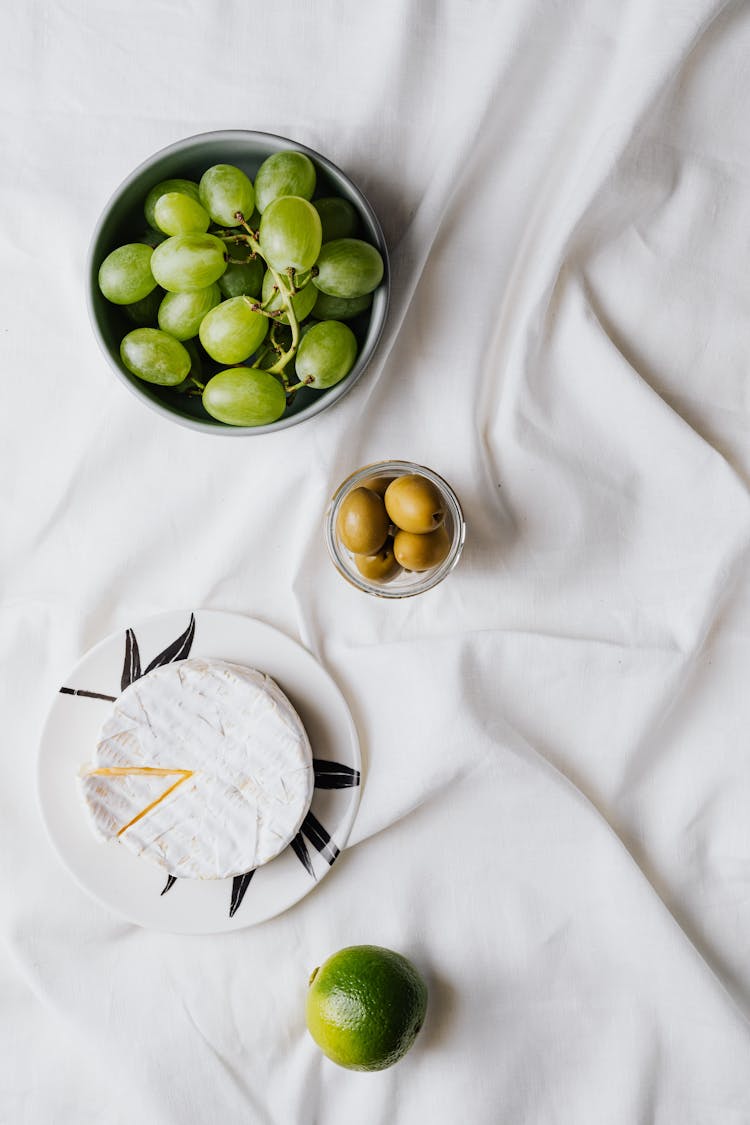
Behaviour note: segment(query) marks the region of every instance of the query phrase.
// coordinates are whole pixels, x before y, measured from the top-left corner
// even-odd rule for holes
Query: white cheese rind
[[[300,719],[281,689],[264,673],[223,661],[195,658],[165,665],[134,682],[120,695],[103,725],[92,765],[82,772],[80,784],[94,830],[102,838],[115,838],[136,854],[147,857],[178,878],[223,878],[242,874],[269,861],[282,851],[297,834],[311,801],[314,781],[310,743]],[[89,771],[109,767],[141,767],[193,772],[169,794],[158,800],[180,776],[133,775],[101,776]],[[155,800],[159,803],[119,836],[119,830]]]

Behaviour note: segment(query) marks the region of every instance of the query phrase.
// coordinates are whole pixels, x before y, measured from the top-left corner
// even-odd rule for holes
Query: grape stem
[[[287,393],[290,394],[300,389],[313,383],[315,378],[312,376],[308,376],[308,377],[294,385],[287,387]]]
[[[301,287],[297,284],[297,272],[294,267],[288,267],[287,272],[286,270],[289,280],[289,288],[292,296],[299,292]]]
[[[299,341],[299,324],[292,305],[291,298],[287,299],[287,295],[282,292],[282,298],[287,306],[287,315],[292,333],[292,338],[290,346],[288,350],[282,354],[277,362],[273,367],[269,369],[271,373],[283,374],[284,369],[296,353]]]
[[[261,304],[261,309],[265,311],[275,298],[278,291],[276,286],[274,284],[272,292],[268,299]]]
[[[234,231],[223,231],[219,230],[211,231],[214,236],[227,243],[234,243],[238,245],[249,245],[246,235],[238,233]],[[246,264],[256,256],[254,252],[250,258],[240,260],[240,264]]]
[[[275,353],[275,347],[264,347],[259,353],[255,361],[252,365],[253,368],[261,368],[264,362],[270,355]]]
[[[280,276],[263,255],[260,245],[254,233],[246,222],[242,213],[238,211],[235,217],[247,232],[246,241],[253,251],[264,259],[281,297],[291,330],[292,338],[289,349],[281,355],[275,364],[267,370],[272,374],[280,374],[286,387],[286,379],[283,374],[285,368],[296,353],[299,341],[299,325],[293,305],[292,299],[293,279],[289,279],[290,283],[289,287],[284,284]],[[274,320],[278,314],[270,314],[258,304],[255,311],[259,311]]]
[[[273,349],[277,356],[281,356],[284,352],[284,348],[279,342],[276,335],[276,330],[278,326],[278,321],[272,325],[270,335],[270,342]]]
[[[244,298],[253,312],[263,315],[274,322],[278,322],[279,318],[283,315],[283,310],[267,310],[265,306],[267,302],[261,304],[255,299],[245,295]]]

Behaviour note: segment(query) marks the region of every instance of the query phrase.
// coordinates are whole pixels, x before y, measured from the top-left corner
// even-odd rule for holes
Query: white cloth
[[[2,716],[0,1121],[14,1125],[48,1124],[455,1125],[739,1125],[750,1121],[750,754],[750,692],[748,262],[750,219],[750,6],[739,1],[455,0],[369,4],[38,0],[4,7],[0,17],[2,178],[0,709]],[[334,674],[349,699],[367,756],[368,776],[350,848],[321,887],[280,918],[231,936],[184,938],[143,931],[110,915],[75,886],[48,845],[35,804],[35,751],[45,711],[71,664],[99,638],[152,612],[195,605],[255,615],[303,640]],[[111,377],[86,321],[83,266],[92,226],[112,189],[143,158],[181,136],[228,126],[281,132],[330,155],[371,197],[392,247],[393,301],[387,332],[373,367],[349,397],[315,421],[272,436],[231,441],[197,435],[152,415]],[[362,463],[395,455],[429,465],[449,479],[465,504],[469,538],[460,568],[430,595],[389,605],[348,588],[326,559],[321,514],[335,484]],[[304,1029],[304,994],[309,971],[337,948],[365,941],[409,954],[431,983],[429,1019],[409,1058],[377,1077],[348,1073],[322,1058]]]

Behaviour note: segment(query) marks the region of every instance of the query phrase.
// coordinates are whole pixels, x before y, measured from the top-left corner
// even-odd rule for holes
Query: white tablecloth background
[[[2,177],[0,359],[0,713],[3,722],[0,797],[0,1120],[11,1125],[235,1125],[455,1125],[734,1125],[750,1122],[750,721],[749,446],[750,6],[713,0],[453,0],[370,4],[29,0],[0,14]],[[99,638],[153,612],[196,605],[258,616],[308,644],[344,688],[358,725],[370,770],[350,848],[323,885],[282,917],[232,936],[185,938],[144,931],[107,913],[74,884],[49,846],[36,808],[34,755],[46,709],[70,666]],[[191,133],[231,127],[277,131],[325,152],[361,185],[380,215],[392,250],[393,299],[387,334],[369,374],[343,402],[314,422],[270,437],[234,441],[193,434],[148,412],[110,376],[86,321],[83,266],[92,225],[119,180],[154,150]],[[425,462],[450,479],[465,504],[469,533],[462,565],[444,585],[420,599],[384,605],[345,586],[325,557],[320,518],[331,488],[359,464],[391,455]],[[430,1016],[415,1050],[395,1069],[375,1076],[346,1073],[322,1058],[304,1029],[303,1000],[308,971],[337,948],[361,941],[396,947],[413,958],[431,982]]]

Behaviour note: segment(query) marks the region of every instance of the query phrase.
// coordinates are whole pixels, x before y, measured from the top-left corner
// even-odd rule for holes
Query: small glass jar
[[[364,592],[386,599],[398,599],[422,593],[434,587],[452,571],[458,562],[464,545],[466,527],[460,503],[454,491],[446,481],[430,469],[408,461],[390,460],[364,466],[349,476],[334,493],[325,515],[325,538],[331,558],[337,570],[351,584]],[[384,491],[383,486],[396,478],[408,474],[416,474],[429,480],[439,491],[445,508],[445,525],[450,541],[450,548],[444,561],[427,571],[415,572],[402,570],[389,581],[368,579],[360,573],[355,563],[353,554],[341,543],[337,531],[338,515],[342,502],[354,488],[370,486]]]

